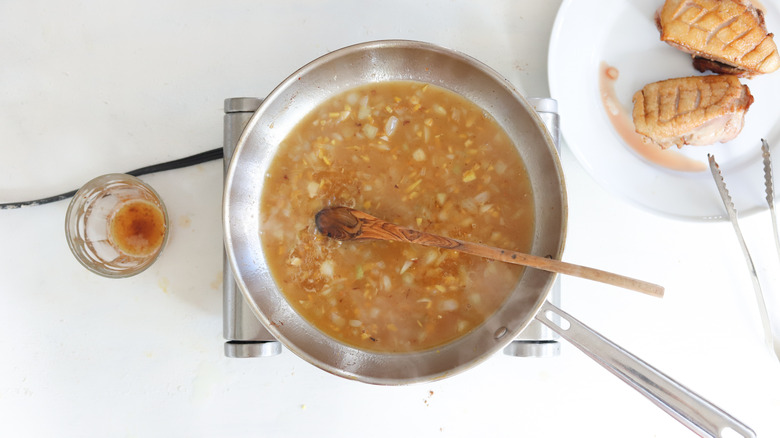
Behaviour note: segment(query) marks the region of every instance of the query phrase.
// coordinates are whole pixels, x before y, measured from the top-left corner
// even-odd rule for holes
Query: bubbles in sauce
[[[615,91],[615,84],[619,74],[618,70],[602,61],[599,68],[599,90],[603,106],[609,119],[617,134],[621,137],[625,144],[641,157],[650,162],[668,169],[683,172],[701,172],[708,169],[706,163],[690,158],[673,149],[662,149],[655,145],[645,143],[640,134],[636,133],[632,118],[629,113],[620,103]]]

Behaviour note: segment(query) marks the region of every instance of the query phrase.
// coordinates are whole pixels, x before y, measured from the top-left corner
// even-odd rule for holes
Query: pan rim
[[[252,310],[264,326],[291,351],[316,366],[335,375],[374,384],[404,384],[434,380],[459,373],[477,364],[502,348],[530,323],[546,298],[555,278],[555,274],[538,273],[538,281],[543,283],[543,292],[538,294],[530,313],[521,327],[513,327],[504,339],[485,349],[478,355],[451,367],[442,367],[408,376],[373,374],[328,363],[313,355],[288,337],[258,303],[254,296],[251,283],[256,279],[242,271],[242,264],[246,261],[237,255],[236,240],[237,236],[233,219],[236,209],[236,181],[240,161],[248,146],[259,123],[268,121],[265,117],[284,97],[286,92],[300,82],[302,78],[325,65],[356,53],[368,53],[375,51],[407,49],[427,51],[442,56],[451,58],[472,68],[480,74],[493,81],[499,90],[516,101],[537,128],[550,158],[559,192],[560,202],[557,218],[561,225],[556,243],[548,255],[557,258],[561,257],[566,239],[568,206],[562,168],[551,137],[541,120],[522,95],[504,78],[486,65],[467,55],[429,43],[405,40],[379,40],[348,46],[317,58],[292,74],[271,92],[250,120],[240,138],[226,175],[223,200],[223,239],[230,268],[235,274],[237,286]],[[342,344],[339,352],[353,355],[344,360],[367,360],[378,363],[389,357],[400,360],[405,357],[431,356],[431,351],[418,351],[407,353],[383,353],[362,351]],[[467,335],[444,346],[457,343]]]

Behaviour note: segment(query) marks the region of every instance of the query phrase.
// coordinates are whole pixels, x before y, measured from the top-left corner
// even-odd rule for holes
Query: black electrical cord
[[[144,167],[130,171],[125,173],[136,177],[147,174],[186,167],[206,162],[223,158],[224,153],[222,148],[218,148],[183,158]],[[5,203],[0,204],[0,210],[5,209],[13,209],[30,206],[34,206],[46,204],[73,197],[78,190],[73,190],[68,192],[45,198],[29,201]]]

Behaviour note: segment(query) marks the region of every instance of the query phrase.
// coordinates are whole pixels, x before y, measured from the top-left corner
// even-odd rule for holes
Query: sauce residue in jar
[[[632,118],[627,110],[620,104],[615,91],[615,83],[619,74],[618,70],[602,61],[600,65],[599,78],[599,88],[603,106],[612,125],[617,133],[630,148],[643,158],[650,162],[671,170],[686,172],[700,172],[708,169],[705,163],[688,157],[675,150],[669,149],[664,150],[655,145],[645,143],[641,135],[636,132]]]
[[[130,256],[143,257],[156,253],[162,245],[165,236],[166,226],[163,213],[157,205],[145,200],[131,200],[122,204],[113,215],[110,222],[110,234],[113,244],[123,253]]]

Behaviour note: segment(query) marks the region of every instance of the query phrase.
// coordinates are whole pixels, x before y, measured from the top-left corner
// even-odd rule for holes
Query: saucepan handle
[[[714,437],[733,436],[756,437],[754,431],[727,413],[606,338],[552,304],[546,301],[535,318],[550,328],[622,380],[644,395],[666,412],[699,435]]]

